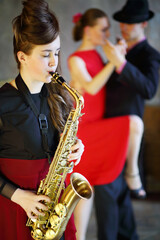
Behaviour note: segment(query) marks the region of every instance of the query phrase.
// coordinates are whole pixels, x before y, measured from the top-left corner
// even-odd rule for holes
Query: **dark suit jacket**
[[[147,39],[138,44],[128,52],[126,56],[127,62],[121,74],[113,73],[109,80],[107,84],[106,109],[105,117],[110,117],[135,114],[142,118],[144,110],[144,103],[145,99],[151,99],[155,95],[158,85],[159,76],[158,71],[160,63],[160,54],[153,48],[148,44]]]

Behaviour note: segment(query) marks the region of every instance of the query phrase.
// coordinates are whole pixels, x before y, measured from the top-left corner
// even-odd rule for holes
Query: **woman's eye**
[[[55,56],[59,56],[59,52],[60,51],[56,52],[52,55],[52,53],[44,54],[43,53],[42,57],[48,57]]]
[[[59,52],[54,54],[56,55],[54,56],[59,56]]]
[[[42,56],[44,57],[49,57],[49,54],[45,55]]]

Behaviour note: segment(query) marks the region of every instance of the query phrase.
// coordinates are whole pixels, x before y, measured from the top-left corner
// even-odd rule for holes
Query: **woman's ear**
[[[89,36],[90,34],[90,28],[91,27],[87,26],[85,27],[84,28],[84,33]]]
[[[23,52],[22,51],[18,51],[17,53],[17,57],[20,63],[23,64],[26,62],[26,54]]]
[[[91,33],[91,27],[90,26],[86,26],[85,28],[84,26],[84,33],[87,37],[87,39],[90,39]]]

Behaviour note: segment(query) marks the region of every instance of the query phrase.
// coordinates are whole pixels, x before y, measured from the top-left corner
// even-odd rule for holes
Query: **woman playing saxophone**
[[[59,25],[55,16],[49,9],[47,3],[43,0],[27,0],[23,2],[23,8],[22,13],[13,20],[14,44],[14,54],[17,62],[19,73],[17,77],[9,83],[4,84],[0,90],[0,187],[0,203],[1,207],[0,216],[0,235],[2,239],[10,239],[15,240],[19,239],[28,240],[32,239],[29,228],[25,226],[28,217],[35,219],[39,216],[43,216],[48,207],[45,205],[51,201],[49,197],[41,194],[37,195],[35,192],[40,182],[47,174],[49,167],[49,163],[52,159],[56,150],[68,116],[72,106],[69,94],[60,86],[51,82],[51,77],[50,72],[55,72],[58,66],[58,62],[60,50]],[[84,149],[81,140],[77,139],[77,141],[70,149],[71,153],[67,156],[69,161],[74,161],[76,165],[79,162]],[[65,233],[65,239],[75,240],[75,230],[72,217],[67,226]]]

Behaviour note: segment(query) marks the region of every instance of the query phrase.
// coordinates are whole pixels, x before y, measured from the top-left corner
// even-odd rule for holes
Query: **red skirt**
[[[2,173],[10,180],[19,186],[20,188],[30,190],[37,190],[38,186],[39,186],[40,180],[44,179],[49,169],[48,159],[30,160],[12,159],[0,158],[0,169]],[[0,233],[1,239],[6,240],[32,240],[31,233],[29,227],[26,227],[26,223],[28,218],[25,212],[19,205],[4,197],[0,195]],[[76,240],[75,233],[76,231],[73,218],[73,214],[67,225],[65,233],[65,240]]]
[[[86,177],[92,186],[97,185],[105,184],[113,182],[119,175],[124,167],[128,145],[129,127],[129,116],[124,116],[122,117],[117,117],[106,119],[101,119],[96,121],[80,123],[79,125],[78,136],[82,141],[85,147],[85,149],[80,162],[77,166],[74,167],[73,171],[80,173]],[[69,182],[69,174],[67,180]]]

